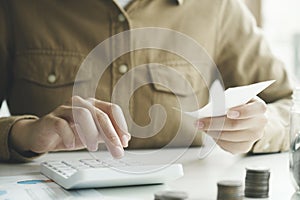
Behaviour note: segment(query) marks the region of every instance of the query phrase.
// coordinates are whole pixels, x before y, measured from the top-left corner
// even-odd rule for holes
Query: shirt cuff
[[[21,120],[26,119],[38,119],[38,117],[31,115],[25,115],[21,116],[16,116],[0,118],[0,161],[11,162],[24,162],[29,161],[42,154],[37,154],[33,152],[29,152],[25,155],[21,154],[10,147],[9,142],[9,136],[12,128],[15,123]]]
[[[289,117],[288,112],[282,112],[281,115],[277,113],[274,111],[268,110],[266,114],[268,119],[268,123],[265,128],[264,132],[264,136],[258,141],[255,143],[252,149],[251,153],[257,154],[262,153],[273,153],[287,151],[289,148],[289,136],[288,138],[289,130]]]

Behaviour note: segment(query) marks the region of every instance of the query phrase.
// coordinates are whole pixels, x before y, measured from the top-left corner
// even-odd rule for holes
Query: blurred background
[[[263,29],[266,37],[274,54],[284,62],[289,72],[297,84],[300,85],[300,17],[300,0],[242,0],[249,8],[255,17],[259,26]],[[7,108],[6,102],[3,102],[2,108],[0,110],[0,116],[8,116],[9,112]]]
[[[244,0],[244,1],[256,18],[258,24],[263,30],[272,50],[274,54],[284,62],[289,72],[297,83],[299,86],[300,80],[300,24],[298,24],[300,20],[300,0],[285,0],[287,1],[279,0]]]

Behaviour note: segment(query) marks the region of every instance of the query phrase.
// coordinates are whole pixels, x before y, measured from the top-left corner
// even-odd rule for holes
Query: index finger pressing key
[[[99,131],[102,135],[104,141],[108,149],[112,155],[112,156],[116,158],[120,158],[124,156],[124,150],[121,143],[120,139],[113,126],[107,114],[100,110],[97,110],[96,113],[97,119],[96,124]]]
[[[97,108],[101,110],[107,114],[111,121],[113,126],[115,129],[121,140],[123,147],[127,147],[128,145],[128,143],[131,138],[130,133],[129,135],[127,124],[123,113],[121,108],[118,105],[102,101],[95,99],[91,99],[91,98],[87,100]]]

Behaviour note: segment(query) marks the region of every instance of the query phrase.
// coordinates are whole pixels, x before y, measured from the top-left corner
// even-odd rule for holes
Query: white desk
[[[245,173],[245,167],[251,165],[261,165],[270,167],[271,171],[270,186],[270,200],[290,200],[294,192],[294,189],[291,183],[289,171],[288,153],[272,154],[268,155],[250,156],[246,157],[242,156],[234,156],[221,150],[220,148],[216,147],[210,155],[204,159],[200,160],[198,158],[200,148],[189,149],[178,161],[178,162],[183,164],[185,176],[181,178],[165,185],[145,186],[102,189],[98,189],[104,196],[117,197],[117,199],[121,199],[125,197],[129,199],[145,199],[149,200],[154,199],[153,194],[157,191],[168,189],[185,191],[189,193],[190,199],[215,200],[217,193],[217,181],[224,179],[232,179],[244,181]],[[44,156],[31,163],[23,164],[0,164],[0,176],[21,175],[37,172],[39,171],[39,162],[50,159],[53,160],[69,158],[90,158],[89,154],[85,152],[73,152],[67,153],[52,153]],[[164,150],[161,154],[162,158],[179,151],[178,149],[174,149],[170,150]]]

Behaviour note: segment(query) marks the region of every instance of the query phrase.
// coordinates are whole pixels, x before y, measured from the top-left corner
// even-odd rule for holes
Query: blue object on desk
[[[49,180],[25,180],[23,181],[19,181],[16,183],[21,184],[28,185],[42,183],[53,182]]]
[[[0,190],[0,196],[7,194],[8,193],[4,190]]]

